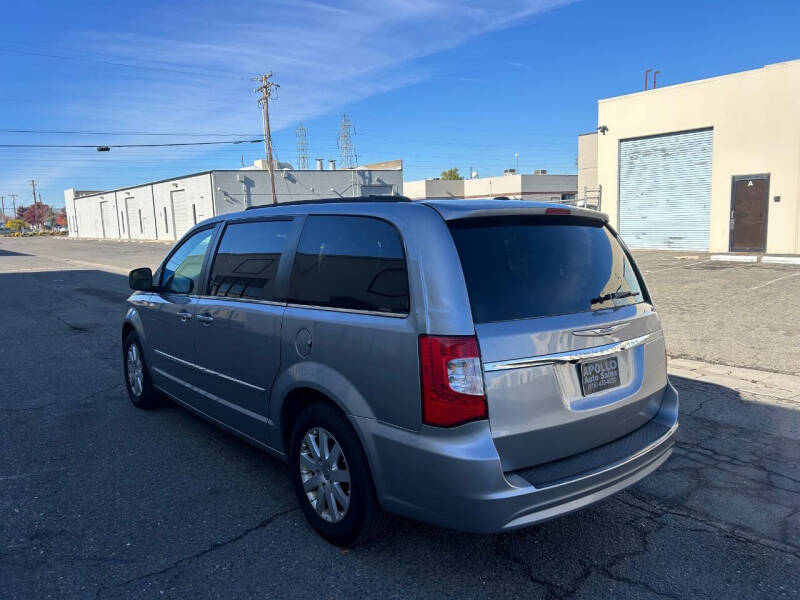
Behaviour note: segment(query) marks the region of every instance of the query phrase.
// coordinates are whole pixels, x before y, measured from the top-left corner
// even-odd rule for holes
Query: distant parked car
[[[314,529],[335,544],[351,544],[378,532],[388,511],[462,531],[489,532],[513,530],[576,510],[630,486],[658,468],[671,454],[678,415],[678,395],[667,379],[664,334],[648,290],[634,259],[600,212],[554,204],[489,200],[409,202],[395,197],[290,203],[218,216],[194,227],[176,244],[154,275],[148,267],[130,272],[131,294],[122,328],[124,379],[131,401],[140,408],[154,407],[160,392],[236,435],[288,462],[299,504]]]

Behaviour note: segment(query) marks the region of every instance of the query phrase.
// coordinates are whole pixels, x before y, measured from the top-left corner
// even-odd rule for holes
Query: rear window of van
[[[548,216],[485,217],[450,221],[448,224],[459,255],[468,291],[474,323],[516,320],[576,313],[605,309],[648,301],[631,258],[610,230],[600,221],[571,216]]]

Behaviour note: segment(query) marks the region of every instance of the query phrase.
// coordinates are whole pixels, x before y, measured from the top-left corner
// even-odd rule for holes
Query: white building
[[[270,204],[272,200],[269,172],[261,168],[263,161],[257,161],[255,167],[241,170],[214,170],[103,192],[84,192],[73,189],[65,190],[65,203],[70,237],[118,239],[177,240],[196,223],[216,215],[242,210],[250,206]],[[400,160],[349,169],[322,170],[322,160],[317,160],[318,170],[294,170],[282,162],[275,174],[276,202],[369,195],[400,194],[402,190],[402,164]]]
[[[502,176],[457,180],[430,179],[404,182],[403,193],[410,198],[419,200],[426,199],[457,198],[463,199],[505,197],[513,199],[552,201],[571,201],[575,199],[577,190],[577,175],[552,175],[543,170],[538,170],[532,174],[517,174],[514,169],[509,169]]]

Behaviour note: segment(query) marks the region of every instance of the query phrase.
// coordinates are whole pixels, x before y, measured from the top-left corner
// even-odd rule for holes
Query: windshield
[[[590,219],[547,216],[525,217],[516,216],[453,220],[449,226],[459,254],[466,282],[475,323],[514,320],[598,310],[633,304],[647,300],[630,259],[611,231],[598,221]]]

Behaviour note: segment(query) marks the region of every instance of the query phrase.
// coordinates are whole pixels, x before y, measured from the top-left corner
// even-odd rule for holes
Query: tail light
[[[424,423],[437,426],[448,427],[487,418],[487,409],[480,356],[477,340],[474,336],[447,337],[422,335],[419,339],[420,369]]]

